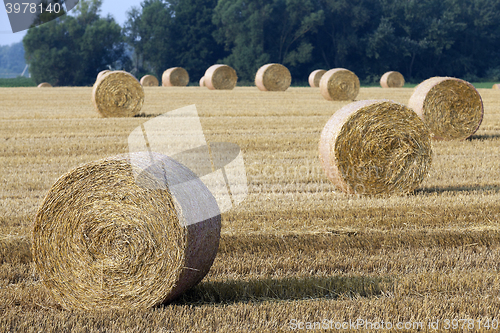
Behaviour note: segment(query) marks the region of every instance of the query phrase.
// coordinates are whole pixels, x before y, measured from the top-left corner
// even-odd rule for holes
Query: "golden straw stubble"
[[[187,168],[167,157],[153,153],[156,163],[144,169],[150,161],[151,153],[134,153],[134,161],[140,160],[144,167],[133,164],[129,155],[121,155],[89,163],[71,170],[56,181],[46,196],[36,215],[34,223],[32,252],[36,268],[41,280],[61,306],[67,309],[104,310],[115,310],[147,308],[173,300],[200,281],[209,271],[217,252],[220,236],[221,220],[216,201],[201,181]],[[217,212],[199,223],[186,224],[185,220],[209,210]],[[187,184],[173,194],[170,185],[165,187],[165,179],[169,179],[169,184]]]
[[[432,158],[432,152],[430,132],[422,120],[409,108],[401,104],[385,100],[365,100],[349,104],[338,111],[329,119],[322,132],[319,144],[319,151],[320,161],[327,178],[341,191],[352,194],[371,195],[407,194],[417,188],[428,174]]]
[[[204,77],[204,82],[206,87],[211,90],[232,90],[236,86],[238,77],[236,71],[231,67],[227,65],[221,64],[213,65],[206,70]]]
[[[144,102],[144,91],[142,86],[138,80],[130,73],[123,71],[109,71],[101,76],[94,84],[92,94],[92,101],[98,113],[104,117],[132,117],[140,112]]]
[[[285,66],[275,63],[267,64],[259,68],[256,74],[255,79],[255,83],[259,90],[264,91],[284,91],[288,89],[291,83],[292,78],[289,70]]]
[[[404,76],[400,73],[396,71],[391,71],[387,72],[382,76],[380,80],[380,84],[382,88],[399,88],[404,86],[405,82]]]
[[[479,128],[483,118],[484,109],[481,96],[472,84],[460,79],[449,77],[433,77],[422,82],[415,89],[409,101],[408,106],[414,110],[419,116],[429,127],[434,139],[441,140],[462,140],[467,138],[474,134]]]
[[[308,78],[308,82],[310,86],[311,87],[315,88],[319,87],[320,81],[323,75],[328,71],[325,70],[319,69],[310,73],[309,77]]]
[[[140,82],[142,86],[155,87],[159,86],[159,82],[157,78],[155,76],[151,75],[146,75],[141,78]]]
[[[346,69],[340,68],[328,70],[323,76],[320,81],[320,90],[323,97],[328,100],[334,100],[338,101],[347,100],[354,100],[359,93],[360,85],[359,78],[352,72]]]
[[[188,85],[189,81],[189,75],[187,71],[183,68],[181,67],[175,67],[167,69],[163,74],[162,77],[162,86],[166,87],[170,87],[175,86],[184,87]]]

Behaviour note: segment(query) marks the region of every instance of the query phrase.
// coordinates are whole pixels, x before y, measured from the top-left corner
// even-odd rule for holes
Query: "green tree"
[[[30,66],[30,72],[33,79],[38,83],[45,81],[55,85],[92,85],[99,71],[106,69],[110,66],[119,67],[126,66],[128,61],[125,52],[120,26],[109,16],[105,18],[100,17],[101,0],[81,0],[75,10],[76,17],[67,15],[37,27],[30,28],[23,40],[26,61]]]

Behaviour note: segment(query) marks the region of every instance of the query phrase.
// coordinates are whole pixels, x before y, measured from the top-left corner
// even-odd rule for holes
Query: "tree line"
[[[385,71],[394,70],[401,72],[408,81],[417,82],[432,76],[452,76],[474,81],[487,78],[493,80],[500,80],[500,26],[497,19],[500,15],[500,1],[496,0],[219,0],[144,0],[139,6],[129,9],[127,21],[122,28],[110,17],[101,17],[100,12],[101,0],[81,0],[75,12],[29,30],[23,41],[32,77],[37,81],[46,81],[60,85],[92,85],[99,70],[113,68],[121,68],[132,72],[138,77],[148,73],[161,77],[165,69],[177,66],[184,67],[190,74],[192,81],[198,81],[208,67],[216,63],[225,63],[235,68],[241,81],[252,82],[259,67],[267,63],[280,63],[288,67],[295,82],[305,82],[310,72],[316,69],[346,68],[354,72],[365,82],[376,82]]]

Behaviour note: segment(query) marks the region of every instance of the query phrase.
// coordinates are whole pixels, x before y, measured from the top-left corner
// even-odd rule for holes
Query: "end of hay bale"
[[[93,87],[92,96],[92,101],[98,113],[104,117],[132,117],[139,113],[144,103],[144,91],[142,86],[138,80],[130,73],[123,71],[109,71],[101,76],[96,82]]]
[[[162,86],[166,87],[170,87],[175,86],[184,87],[188,85],[189,81],[189,75],[187,71],[183,68],[181,67],[175,67],[167,69],[163,74],[162,77]]]
[[[349,100],[354,100],[359,93],[360,85],[359,78],[352,72],[346,69],[340,68],[328,70],[323,76],[320,81],[320,90],[323,97],[328,100],[334,100],[338,101]]]
[[[255,83],[259,90],[264,91],[284,91],[288,89],[291,83],[292,78],[290,73],[288,69],[284,66],[276,63],[267,64],[259,68],[256,74],[255,79]]]
[[[428,126],[434,138],[438,140],[463,140],[474,134],[479,128],[482,121],[484,110],[482,100],[480,95],[473,85],[466,81],[460,79],[449,77],[433,77],[422,82],[415,89],[409,101],[408,106],[413,109]]]
[[[492,87],[492,89],[498,89],[496,90],[500,89],[500,84],[494,84]]]
[[[204,77],[205,86],[211,90],[232,90],[236,86],[238,77],[235,70],[231,67],[227,65],[221,64],[210,66],[206,71]]]
[[[320,69],[319,69],[310,73],[308,80],[310,87],[316,88],[319,87],[320,81],[323,75],[328,71]]]
[[[34,223],[32,252],[36,268],[42,281],[60,305],[67,309],[106,310],[147,308],[173,300],[200,281],[208,272],[216,255],[220,237],[221,219],[215,198],[197,176],[181,164],[164,155],[149,152],[116,156],[85,164],[70,171],[58,179],[49,191],[36,215]]]
[[[143,87],[146,86],[151,87],[155,87],[159,86],[159,82],[157,78],[155,76],[151,75],[146,75],[141,78],[140,83]]]
[[[382,88],[399,88],[404,86],[405,82],[404,76],[400,73],[396,71],[391,71],[387,72],[382,76],[380,80],[380,84]]]
[[[36,87],[41,88],[49,88],[54,87],[51,84],[47,82],[42,82],[44,83],[41,83]]]
[[[200,78],[199,82],[199,86],[201,87],[205,87],[206,86],[205,83],[205,77],[203,76],[204,77]]]
[[[327,178],[340,190],[346,193],[368,195],[385,195],[409,193],[419,186],[427,175],[432,159],[432,152],[430,132],[422,120],[409,108],[401,104],[385,100],[366,100],[349,104],[338,111],[329,119],[322,132],[319,144],[319,151],[320,161]]]

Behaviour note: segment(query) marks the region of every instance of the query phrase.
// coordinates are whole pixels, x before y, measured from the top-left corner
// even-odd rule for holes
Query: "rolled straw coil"
[[[382,88],[399,88],[404,86],[405,82],[404,76],[400,73],[396,71],[391,71],[387,72],[382,76],[380,80],[380,84]]]
[[[96,82],[93,87],[92,96],[93,103],[98,113],[105,117],[131,117],[139,113],[143,105],[144,99],[144,91],[142,86],[136,78],[128,72],[122,71],[111,71],[102,75]]]
[[[492,87],[492,89],[500,89],[500,84],[494,84]]]
[[[151,86],[155,87],[159,86],[159,82],[157,78],[155,76],[151,75],[146,75],[141,78],[140,83],[143,87],[146,86]]]
[[[183,68],[181,67],[174,67],[168,69],[163,73],[162,78],[162,86],[166,87],[177,86],[183,87],[188,85],[189,81],[189,75],[187,71]]]
[[[319,146],[320,161],[327,178],[341,191],[352,194],[377,195],[404,194],[412,191],[420,185],[428,173],[432,157],[430,132],[421,119],[410,109],[404,105],[385,100],[365,100],[352,103],[347,105],[335,113],[329,120],[322,131]]]
[[[42,82],[44,83],[41,83],[36,87],[41,88],[48,88],[53,87],[50,83],[46,82]]]
[[[328,100],[354,100],[359,93],[360,85],[359,78],[352,72],[346,69],[340,68],[328,70],[323,76],[320,81],[320,90],[323,97]]]
[[[308,80],[310,87],[316,88],[319,87],[320,81],[323,75],[328,71],[320,69],[319,69],[310,73]]]
[[[482,121],[484,111],[481,96],[472,84],[460,79],[448,77],[433,77],[422,82],[415,89],[409,101],[408,106],[414,110],[429,127],[434,139],[443,140],[462,140],[467,138],[474,134],[479,128]]]
[[[231,67],[227,65],[220,64],[218,65],[214,65],[208,68],[205,73],[204,78],[205,86],[211,90],[232,90],[236,86],[238,77],[235,70]]]
[[[97,76],[96,79],[96,81],[103,75],[111,71],[109,70],[102,70],[104,71],[100,71]]]
[[[259,68],[256,74],[255,83],[259,90],[264,91],[283,91],[287,90],[291,83],[292,78],[289,70],[284,66],[280,64],[273,63],[271,64],[267,64]]]
[[[66,309],[113,310],[148,308],[164,302],[172,301],[201,280],[209,271],[217,252],[220,235],[221,221],[216,201],[204,184],[187,168],[166,156],[154,153],[134,153],[130,155],[121,155],[89,163],[74,169],[59,178],[49,191],[35,217],[32,252],[36,268],[42,281],[60,305]],[[197,223],[185,223],[198,214],[207,211],[216,212],[206,219]],[[183,186],[166,186],[166,180],[172,181]],[[156,162],[147,168],[152,156]],[[172,187],[176,187],[176,194],[172,195]]]
[[[199,81],[199,82],[200,87],[204,87],[206,86],[205,84],[205,80],[204,82],[205,77],[203,76]]]

